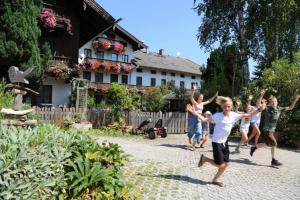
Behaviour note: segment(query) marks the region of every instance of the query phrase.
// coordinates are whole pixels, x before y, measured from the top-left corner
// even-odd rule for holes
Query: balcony
[[[96,91],[100,91],[100,92],[106,88],[107,88],[112,84],[110,83],[103,83],[93,82],[89,82],[89,89]],[[149,86],[139,86],[133,85],[123,84],[119,84],[122,85],[126,88],[128,89],[132,88],[136,88],[140,91],[145,90],[147,90],[153,87]]]
[[[125,62],[121,61],[117,60],[119,61],[109,59],[99,58],[89,57],[84,58],[88,61],[96,60],[104,62],[116,63],[125,64],[131,64],[131,62]]]
[[[53,64],[54,66],[58,64],[62,63],[66,65],[70,68],[74,67],[78,62],[78,59],[77,58],[73,58],[62,56],[53,56]]]

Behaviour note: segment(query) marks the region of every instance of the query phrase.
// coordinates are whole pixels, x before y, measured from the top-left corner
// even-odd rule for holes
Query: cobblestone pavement
[[[249,154],[249,149],[242,149],[241,154],[230,154],[230,166],[221,179],[226,186],[222,188],[211,184],[211,180],[217,169],[208,164],[200,168],[196,167],[202,153],[212,158],[212,149],[209,141],[205,149],[198,149],[194,152],[189,150],[186,145],[187,139],[185,135],[169,135],[166,139],[158,138],[154,140],[131,138],[112,138],[102,137],[96,138],[99,142],[107,138],[111,142],[120,144],[126,153],[132,155],[130,161],[125,168],[125,177],[141,189],[145,199],[165,199],[169,200],[202,199],[239,199],[284,200],[293,200],[300,199],[300,152],[280,149],[277,150],[277,157],[284,165],[279,168],[274,168],[270,166],[270,148],[264,148],[256,151],[252,158]],[[230,142],[230,148],[233,152],[236,143]]]

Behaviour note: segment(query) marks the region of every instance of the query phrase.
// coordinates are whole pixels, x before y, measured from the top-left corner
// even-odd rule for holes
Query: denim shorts
[[[195,133],[195,137],[199,137],[199,141],[200,141],[202,130],[202,126],[201,122],[199,122],[197,117],[193,115],[189,114],[188,123],[188,130],[187,137],[191,139],[194,135]]]

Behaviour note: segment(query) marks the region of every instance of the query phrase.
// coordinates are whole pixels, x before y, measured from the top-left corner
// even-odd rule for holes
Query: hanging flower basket
[[[116,63],[116,64],[112,66],[112,71],[116,73],[120,73],[121,71],[121,67],[120,63]]]
[[[92,66],[91,61],[87,60],[86,60],[80,64],[79,65],[81,69],[82,70],[86,70],[91,69]]]
[[[106,40],[107,41],[103,41],[101,45],[102,48],[106,50],[110,49],[111,45],[111,42],[110,42]]]
[[[82,69],[81,65],[75,65],[71,70],[70,74],[72,78],[73,77],[80,77],[82,74]]]
[[[50,32],[54,31],[57,24],[57,19],[56,21],[55,13],[52,12],[48,10],[43,10],[39,15],[38,20],[39,18],[39,23],[46,29]]]
[[[92,62],[91,60],[91,70],[95,72],[99,71],[101,63],[99,63],[101,62],[97,60],[93,60]]]
[[[72,29],[71,20],[65,17],[57,17],[57,22],[61,24],[66,27],[66,31],[70,34],[74,34],[72,32]]]
[[[114,45],[114,51],[118,54],[122,53],[124,50],[124,45],[118,42],[117,41]]]
[[[92,47],[94,50],[98,50],[101,46],[101,44],[98,40],[94,40],[93,42],[92,40]]]
[[[70,71],[68,67],[68,66],[63,63],[59,63],[55,65],[51,67],[50,67],[48,71],[54,76],[56,80],[64,80],[68,79],[70,75]]]
[[[133,67],[129,64],[126,64],[123,69],[124,73],[128,74],[132,72],[133,71]]]
[[[111,68],[110,64],[106,63],[103,63],[102,65],[104,72],[108,73],[109,71],[110,73]]]

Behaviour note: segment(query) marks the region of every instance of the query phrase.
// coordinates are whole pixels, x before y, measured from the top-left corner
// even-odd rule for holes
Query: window
[[[122,62],[128,63],[129,62],[129,58],[128,55],[122,55]]]
[[[88,80],[91,81],[91,72],[85,71],[83,73],[83,78]]]
[[[155,70],[151,70],[151,74],[156,74],[156,71]]]
[[[103,73],[95,73],[95,82],[99,83],[103,83]]]
[[[84,49],[84,54],[86,58],[91,58],[92,56],[92,50],[90,49]]]
[[[161,72],[162,75],[166,75],[168,73],[164,72]]]
[[[118,74],[111,74],[111,83],[118,83]]]
[[[136,85],[138,86],[142,86],[142,77],[136,77]]]
[[[51,104],[52,102],[52,85],[43,85],[39,92],[39,94],[36,98],[37,102],[36,101],[37,105],[42,104]]]
[[[156,79],[155,78],[151,78],[151,85],[152,87],[156,86]]]
[[[180,81],[180,88],[185,88],[185,84],[184,81]]]
[[[104,59],[104,52],[103,51],[99,51],[94,54],[96,54],[96,58],[99,59]]]
[[[118,61],[118,54],[112,53],[111,56],[111,60],[114,61]]]
[[[193,79],[196,79],[196,77],[194,76],[190,77]]]
[[[162,86],[166,85],[166,79],[161,79],[161,86]]]
[[[171,80],[170,83],[171,85],[175,87],[175,80]]]
[[[175,73],[171,73],[171,76],[175,76]]]
[[[181,74],[180,77],[183,78],[186,76],[183,74]]]
[[[124,84],[128,84],[128,75],[122,75],[121,83]]]
[[[137,68],[136,71],[140,73],[144,72],[143,71],[143,69],[141,68]]]

